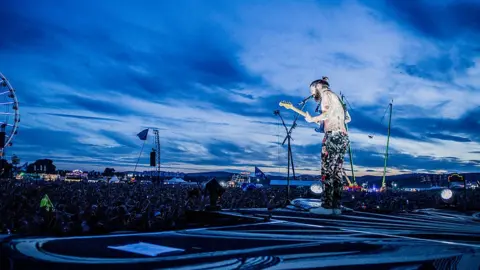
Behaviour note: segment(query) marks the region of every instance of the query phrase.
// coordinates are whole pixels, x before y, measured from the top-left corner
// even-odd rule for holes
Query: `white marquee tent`
[[[186,181],[181,178],[173,178],[171,179],[167,180],[166,179],[165,184],[178,184],[187,183]]]
[[[110,177],[109,183],[119,183],[120,181],[117,176],[114,175],[111,179]]]

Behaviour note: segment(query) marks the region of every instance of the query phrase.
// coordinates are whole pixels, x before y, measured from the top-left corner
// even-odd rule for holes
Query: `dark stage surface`
[[[268,221],[253,216],[270,212],[262,209],[243,209],[236,212],[230,211],[211,213],[202,213],[206,219],[213,219],[219,216],[228,218],[232,215],[238,215],[233,220],[243,219],[242,224],[193,229],[171,232],[109,235],[88,237],[44,238],[30,238],[14,239],[5,244],[2,253],[8,252],[11,264],[17,269],[132,269],[310,269],[318,268],[361,269],[480,269],[480,224],[472,215],[436,210],[424,210],[412,213],[390,215],[356,212],[347,213],[341,216],[323,216],[287,210],[271,210],[272,218]],[[158,255],[144,255],[136,252],[145,252],[146,247],[131,251],[117,250],[125,246],[139,243],[154,244],[153,248],[175,248]]]

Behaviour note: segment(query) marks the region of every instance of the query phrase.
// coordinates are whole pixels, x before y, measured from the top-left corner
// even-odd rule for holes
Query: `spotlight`
[[[310,186],[310,191],[315,194],[318,195],[323,193],[323,185],[320,183],[315,183]]]
[[[442,190],[440,195],[441,195],[442,200],[446,201],[450,201],[452,199],[453,195],[453,194],[452,190],[448,189],[443,189],[445,190]]]

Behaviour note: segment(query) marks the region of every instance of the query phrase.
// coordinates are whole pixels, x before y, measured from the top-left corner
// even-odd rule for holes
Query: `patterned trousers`
[[[349,139],[347,134],[342,132],[326,132],[323,141],[321,157],[322,164],[321,168],[322,180],[324,184],[324,201],[322,206],[326,208],[340,208],[341,196],[343,188],[343,183],[342,179],[343,175],[343,167],[344,157],[349,144]]]

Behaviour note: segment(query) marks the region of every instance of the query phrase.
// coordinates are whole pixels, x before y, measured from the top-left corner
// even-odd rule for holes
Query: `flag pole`
[[[147,139],[149,129],[148,128],[144,130],[137,134],[137,138],[138,136],[142,141],[143,139],[143,143],[141,149],[141,150],[138,157],[135,165],[133,174],[135,175],[136,171],[139,161],[140,158],[143,152],[144,147]]]
[[[143,144],[142,145],[141,150],[137,159],[134,170],[134,174],[135,174],[139,161],[140,158],[144,148],[146,140],[143,140]]]

